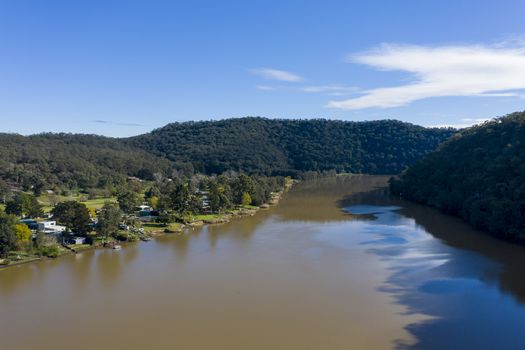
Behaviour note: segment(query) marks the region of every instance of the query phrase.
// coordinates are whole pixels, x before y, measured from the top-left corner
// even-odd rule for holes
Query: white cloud
[[[274,69],[270,68],[257,68],[255,69],[251,69],[250,71],[255,74],[265,79],[271,80],[275,80],[289,82],[298,82],[303,80],[301,77],[293,73],[287,71]]]
[[[265,85],[255,85],[256,89],[266,91],[272,91],[278,89],[278,87],[271,86]]]
[[[460,120],[460,123],[443,124],[428,126],[431,127],[450,127],[458,129],[470,127],[490,120],[492,119],[486,118],[464,118]]]
[[[332,85],[318,85],[316,86],[305,86],[300,88],[300,90],[305,92],[320,93],[326,93],[330,95],[339,96],[354,93],[360,89],[352,86]]]
[[[503,44],[488,46],[481,45],[432,47],[420,46],[385,44],[374,50],[348,57],[350,61],[370,66],[383,71],[404,71],[413,75],[413,82],[398,86],[377,88],[365,91],[363,95],[355,98],[329,101],[326,107],[351,110],[375,107],[380,108],[386,108],[406,105],[414,101],[432,97],[457,96],[515,96],[515,90],[525,89],[525,44],[517,42],[512,48]]]

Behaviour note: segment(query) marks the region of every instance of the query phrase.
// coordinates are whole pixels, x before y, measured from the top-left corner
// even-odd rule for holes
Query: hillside
[[[64,134],[43,134],[28,136],[9,134],[0,134],[0,188],[8,186],[39,191],[43,189],[75,189],[108,188],[122,183],[128,175],[149,179],[157,172],[168,174],[174,169],[183,170],[187,175],[196,172],[219,175],[228,169],[263,175],[298,175],[303,172],[332,170],[359,173],[382,174],[395,174],[433,150],[443,141],[455,132],[451,129],[429,129],[397,121],[348,122],[321,120],[273,120],[261,118],[241,118],[209,122],[173,123],[147,134],[121,139],[90,135]]]
[[[133,148],[116,139],[92,135],[56,134],[43,134],[31,136],[24,136],[12,134],[0,134],[0,180],[13,186],[28,189],[32,187],[51,189],[75,189],[100,188],[122,183],[128,176],[151,177],[151,173],[158,172],[167,173],[171,167],[171,163],[166,160],[152,155],[142,150]]]
[[[460,132],[442,145],[437,151],[432,153],[403,173],[398,180],[392,182],[391,189],[406,198],[436,207],[447,213],[462,217],[475,227],[507,239],[525,241],[525,112],[519,112]]]
[[[443,129],[425,128],[407,123],[390,120],[362,122],[354,122],[327,120],[285,120],[248,117],[215,121],[173,123],[149,133],[125,140],[130,144],[171,160],[179,167],[189,167],[199,172],[210,173],[221,173],[226,170],[241,170],[251,173],[294,175],[301,172],[331,170],[359,173],[382,174],[396,174],[435,148],[454,133],[454,129]]]

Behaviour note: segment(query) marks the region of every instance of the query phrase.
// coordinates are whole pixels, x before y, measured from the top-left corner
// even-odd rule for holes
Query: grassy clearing
[[[72,244],[74,245],[69,245],[68,247],[75,250],[77,252],[78,252],[91,249],[95,248],[91,245],[87,244],[80,244],[76,245]]]
[[[168,226],[162,223],[144,223],[143,226],[145,232],[148,233],[158,231],[162,231],[168,227]]]
[[[226,215],[218,214],[203,214],[201,215],[196,215],[192,217],[195,221],[216,220],[224,217]]]
[[[173,232],[178,232],[181,228],[182,224],[178,223],[170,223],[166,225],[167,224],[159,223],[144,223],[143,226],[145,233],[159,232],[159,231],[163,232],[166,230]]]
[[[43,205],[43,209],[46,213],[53,209],[53,205],[52,201],[57,203],[67,201],[77,201],[82,203],[86,205],[90,209],[99,209],[107,202],[116,203],[116,197],[104,197],[86,200],[84,200],[85,196],[56,196],[52,197],[47,195],[43,195],[38,197],[38,201]]]

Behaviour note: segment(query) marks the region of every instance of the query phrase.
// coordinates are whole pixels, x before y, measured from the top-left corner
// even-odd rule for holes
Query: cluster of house
[[[27,225],[29,229],[36,232],[37,231],[42,232],[47,235],[55,235],[57,236],[61,234],[66,231],[66,227],[58,224],[54,221],[50,220],[42,221],[37,221],[33,219],[23,219],[20,223]],[[79,236],[71,236],[68,243],[77,245],[86,243],[86,238]]]
[[[59,236],[66,232],[67,230],[66,226],[58,225],[56,221],[52,220],[38,221],[34,219],[24,219],[19,222],[28,226],[28,228],[34,232],[42,232],[47,235],[52,235]],[[159,215],[158,211],[154,210],[150,206],[146,205],[140,205],[135,213],[136,217],[143,222],[151,222],[156,220]],[[68,239],[68,243],[73,244],[85,244],[86,240],[86,237],[76,236],[74,235]]]

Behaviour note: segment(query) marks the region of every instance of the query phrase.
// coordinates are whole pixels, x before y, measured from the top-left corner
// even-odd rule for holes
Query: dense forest
[[[350,122],[322,120],[275,120],[248,117],[218,121],[175,123],[147,134],[125,139],[111,138],[93,135],[59,134],[43,134],[28,136],[9,134],[0,134],[0,198],[7,188],[18,188],[38,194],[43,190],[63,191],[113,188],[122,184],[129,175],[145,180],[152,180],[155,173],[170,177],[176,172],[189,176],[196,173],[219,174],[229,170],[244,172],[249,174],[299,176],[309,171],[318,172],[329,171],[378,174],[396,174],[435,148],[454,133],[453,129],[431,129],[397,121]]]
[[[171,160],[178,168],[210,174],[219,174],[227,170],[243,171],[268,175],[289,175],[293,176],[306,171],[329,171],[377,174],[396,174],[435,148],[454,133],[453,129],[426,128],[393,120],[354,122],[317,119],[313,120],[285,120],[248,117],[215,121],[173,123],[147,134],[127,139],[127,143]]]
[[[475,227],[492,233],[497,236],[511,240],[525,241],[525,112],[518,112],[462,131],[440,146],[438,150],[432,153],[401,174],[399,178],[391,182],[392,191],[414,201],[437,207],[444,212],[462,217]]]
[[[156,172],[169,173],[172,167],[169,161],[152,155],[145,151],[133,148],[117,139],[91,135],[61,134],[41,134],[27,137],[13,134],[0,134],[0,190],[7,185],[27,190],[32,190],[38,194],[43,189],[73,189],[104,188],[124,183],[127,176],[135,176],[148,179]]]

